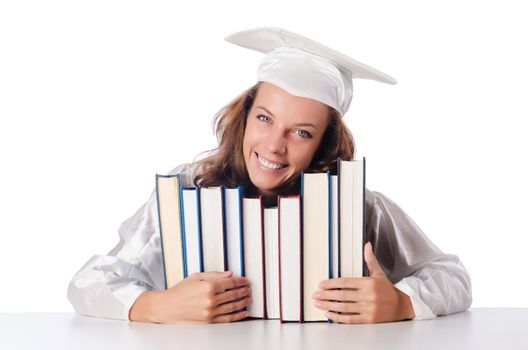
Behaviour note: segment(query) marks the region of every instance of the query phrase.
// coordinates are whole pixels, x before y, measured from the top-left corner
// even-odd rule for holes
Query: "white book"
[[[223,200],[223,194],[222,187],[214,187],[206,188],[200,188],[200,198],[201,216],[203,267],[205,272],[216,271],[225,271],[226,265],[224,227]]]
[[[279,290],[279,277],[278,254],[278,208],[264,208],[264,236],[265,274],[266,307],[267,315],[268,319],[280,319]]]
[[[225,214],[226,226],[227,256],[228,270],[233,272],[233,276],[239,277],[244,275],[243,257],[242,236],[242,191],[241,187],[237,187],[233,188],[225,188]]]
[[[244,257],[245,275],[249,281],[252,295],[252,302],[248,307],[249,317],[266,318],[266,309],[264,283],[264,266],[263,245],[262,200],[260,196],[256,198],[243,198],[243,233]]]
[[[304,321],[321,321],[326,320],[325,311],[316,307],[312,296],[314,292],[318,291],[320,282],[330,277],[330,217],[329,213],[330,209],[330,178],[329,173],[303,173],[302,177],[303,243],[303,312]]]
[[[340,277],[362,277],[365,271],[364,266],[364,260],[363,256],[365,223],[364,219],[365,201],[364,192],[365,194],[365,158],[351,161],[338,160],[340,223]]]
[[[302,234],[301,229],[301,203],[300,196],[283,197],[279,196],[278,200],[279,216],[279,260],[280,282],[280,317],[282,322],[294,321],[301,322],[301,290],[302,286],[301,279],[301,238]]]
[[[198,188],[182,188],[182,202],[183,222],[182,229],[184,233],[185,243],[184,245],[185,249],[184,257],[185,261],[185,276],[188,277],[194,273],[203,271],[200,224],[200,216],[199,218],[200,209],[199,205]]]

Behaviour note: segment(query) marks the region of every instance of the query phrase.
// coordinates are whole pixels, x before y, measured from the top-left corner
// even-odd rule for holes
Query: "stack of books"
[[[312,297],[320,281],[331,278],[365,276],[367,272],[363,257],[363,247],[365,243],[365,159],[349,161],[338,160],[338,170],[336,176],[329,173],[301,173],[301,194],[296,196],[278,196],[276,208],[264,208],[262,198],[245,196],[242,187],[181,187],[178,175],[156,175],[156,189],[165,280],[165,287],[170,288],[183,279],[195,272],[232,270],[234,276],[246,276],[250,283],[253,301],[248,308],[251,317],[267,319],[279,319],[283,322],[327,321],[324,311],[315,307]]]

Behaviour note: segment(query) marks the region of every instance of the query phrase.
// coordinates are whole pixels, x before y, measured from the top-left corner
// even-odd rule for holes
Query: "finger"
[[[213,281],[216,291],[222,291],[241,287],[250,285],[249,284],[249,282],[247,278],[243,277],[234,277],[230,278],[217,280]]]
[[[317,300],[338,301],[350,302],[363,300],[361,292],[357,290],[353,289],[342,289],[340,290],[322,290],[314,293],[313,297]]]
[[[243,287],[242,287],[229,290],[219,294],[217,294],[216,299],[216,305],[222,304],[228,302],[236,300],[247,296],[250,295],[250,288],[247,286]]]
[[[239,321],[249,316],[249,312],[247,311],[240,311],[234,313],[215,316],[212,320],[211,322],[214,323],[219,323],[234,322]]]
[[[365,262],[366,262],[369,272],[369,276],[373,277],[376,276],[385,276],[385,274],[378,262],[373,252],[371,243],[369,242],[365,245],[364,252]]]
[[[228,278],[232,276],[232,272],[230,271],[220,272],[217,271],[213,272],[206,272],[194,273],[188,277],[191,279],[204,280],[214,280],[219,279]]]
[[[332,279],[324,280],[319,284],[319,289],[359,289],[366,287],[367,283],[367,279],[363,277],[356,278],[336,278]]]
[[[334,312],[355,313],[362,313],[365,308],[363,303],[350,302],[343,302],[321,301],[319,300],[314,302],[314,304],[317,308],[325,310]]]
[[[216,314],[214,315],[219,315],[232,313],[240,310],[244,308],[249,305],[251,301],[251,297],[248,296],[238,300],[226,303],[219,305],[214,312]]]
[[[360,314],[341,314],[329,311],[325,313],[326,317],[327,317],[331,320],[338,323],[354,324],[367,323],[373,323],[368,321],[364,315]]]

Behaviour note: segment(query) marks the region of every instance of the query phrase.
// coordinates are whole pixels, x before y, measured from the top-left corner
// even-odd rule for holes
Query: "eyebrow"
[[[311,127],[315,129],[317,129],[315,125],[310,123],[298,123],[300,124],[295,124],[296,127],[302,126],[303,127]],[[269,110],[262,106],[257,106],[254,108],[259,108],[263,110],[270,115],[274,117],[276,117]]]

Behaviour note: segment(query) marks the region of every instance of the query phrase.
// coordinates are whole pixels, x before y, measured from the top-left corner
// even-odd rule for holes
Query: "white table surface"
[[[228,324],[190,325],[171,325],[151,324],[84,317],[71,313],[0,313],[0,349],[94,349],[98,350],[113,349],[207,349],[337,349],[341,348],[356,349],[497,349],[505,350],[528,349],[528,308],[475,308],[465,312],[425,321],[409,321],[368,325],[351,325],[320,323],[299,324],[295,323],[282,324],[275,320],[254,320]]]

